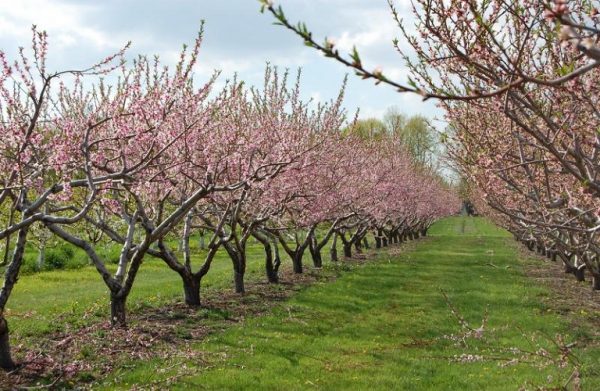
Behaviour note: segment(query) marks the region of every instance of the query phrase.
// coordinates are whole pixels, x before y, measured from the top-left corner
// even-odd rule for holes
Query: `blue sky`
[[[304,46],[299,38],[281,27],[273,25],[273,16],[259,13],[259,3],[255,0],[100,0],[0,0],[0,49],[13,56],[18,46],[27,46],[31,39],[30,30],[32,24],[48,31],[50,38],[49,64],[51,69],[58,70],[89,65],[115,51],[128,41],[132,41],[131,55],[144,54],[158,54],[164,62],[173,63],[183,43],[192,43],[203,19],[206,23],[203,47],[196,73],[200,79],[208,79],[214,69],[221,69],[223,81],[235,72],[248,83],[260,85],[266,61],[283,68],[303,68],[302,88],[305,98],[312,97],[316,100],[326,100],[335,97],[348,69]],[[405,81],[406,72],[401,60],[392,46],[392,39],[401,35],[390,14],[386,0],[276,0],[275,4],[282,5],[291,20],[303,20],[320,37],[332,37],[340,48],[351,48],[354,43],[362,54],[364,63],[373,68],[380,66],[387,75]],[[361,117],[381,117],[388,107],[395,106],[408,115],[421,114],[433,119],[442,115],[432,102],[423,103],[417,95],[397,94],[393,89],[350,77],[344,105],[352,112],[361,107]],[[399,9],[410,24],[409,0],[396,0]]]

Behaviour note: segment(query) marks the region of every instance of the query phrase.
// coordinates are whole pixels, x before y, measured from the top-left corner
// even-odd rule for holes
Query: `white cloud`
[[[31,36],[31,25],[37,25],[39,29],[48,31],[52,45],[58,49],[74,46],[83,42],[97,49],[111,49],[120,47],[124,44],[100,29],[92,27],[85,21],[97,10],[99,5],[68,4],[57,0],[21,0],[17,1],[5,0],[0,0],[0,37],[5,40],[11,36],[21,44],[28,42]]]
[[[364,11],[359,14],[355,14],[354,17],[359,17],[361,21],[359,29],[346,30],[341,33],[338,38],[334,38],[337,48],[346,52],[352,50],[354,45],[359,49],[369,50],[375,47],[385,46],[391,48],[391,43],[397,32],[397,28],[390,14],[384,9],[375,9],[377,10]]]
[[[259,14],[257,2],[247,0],[230,0],[217,2],[204,0],[166,0],[145,2],[141,0],[0,0],[0,49],[5,50],[10,58],[14,58],[14,49],[19,46],[28,46],[31,38],[31,24],[48,31],[50,37],[49,68],[58,70],[91,64],[120,48],[126,42],[131,40],[133,45],[129,52],[130,57],[138,54],[159,55],[165,64],[176,64],[182,43],[192,44],[199,20],[206,19],[206,34],[196,70],[199,83],[207,80],[216,68],[223,71],[217,85],[217,89],[235,73],[249,84],[261,86],[266,62],[281,68],[290,68],[294,77],[295,68],[303,66],[302,98],[326,101],[336,96],[344,72],[351,75],[345,97],[345,104],[351,115],[358,106],[363,107],[361,116],[382,116],[388,106],[401,105],[407,114],[436,112],[431,105],[424,105],[417,96],[396,93],[393,88],[382,86],[374,87],[372,81],[363,81],[352,76],[352,71],[302,45],[302,41],[285,29],[272,25],[273,17]],[[392,38],[401,35],[384,0],[277,0],[284,8],[291,21],[305,21],[319,39],[329,36],[337,39],[337,47],[344,52],[357,45],[366,67],[372,69],[379,65],[389,78],[403,82],[408,72],[392,46]],[[412,24],[408,11],[410,0],[395,0],[399,9],[407,18],[407,26]]]

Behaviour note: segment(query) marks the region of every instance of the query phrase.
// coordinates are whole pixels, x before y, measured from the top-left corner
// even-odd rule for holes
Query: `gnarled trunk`
[[[111,325],[114,327],[126,327],[126,296],[122,296],[117,294],[111,294]]]
[[[244,294],[245,293],[244,274],[245,273],[234,270],[234,276],[235,292],[240,294]]]
[[[20,270],[23,260],[28,230],[28,226],[20,230],[18,234],[11,262],[6,269],[4,273],[4,282],[0,290],[0,368],[7,370],[15,369],[16,365],[12,359],[9,340],[9,331],[8,324],[4,316],[4,310],[8,300],[14,287],[18,280]],[[24,218],[28,217],[25,214]]]
[[[316,234],[313,232],[310,239],[309,244],[309,249],[313,262],[313,266],[316,268],[322,268],[322,258],[320,249],[319,244],[316,237]]]
[[[352,243],[350,242],[346,242],[348,243],[344,243],[343,248],[344,253],[344,257],[349,258],[353,257],[352,256]]]
[[[564,263],[564,273],[569,274],[574,273],[576,269],[576,268],[566,263]]]
[[[279,264],[279,259],[274,260],[271,246],[268,241],[264,243],[265,255],[266,259],[265,260],[265,265],[267,278],[269,283],[279,283],[278,268],[275,266]],[[276,257],[278,258],[278,254],[277,252]]]
[[[201,250],[205,250],[206,248],[205,239],[205,235],[202,233],[200,233],[199,238],[199,247]]]
[[[269,283],[275,284],[279,283],[279,279],[278,272],[274,266],[273,262],[268,260],[266,262],[266,271],[267,279]]]
[[[331,244],[330,253],[330,258],[332,262],[338,262],[337,249],[337,241],[338,235],[336,232],[333,237],[332,246]]]
[[[312,245],[310,249],[312,260],[313,260],[313,264],[315,268],[322,268],[322,257],[321,253],[319,249],[315,247],[313,249]]]
[[[201,305],[200,288],[200,283],[201,285],[200,279],[192,277],[187,277],[182,279],[183,283],[185,304],[192,307],[196,307]]]
[[[9,332],[8,325],[5,318],[2,316],[0,316],[0,368],[4,370],[9,371],[15,369],[16,365],[12,359],[11,354],[9,339]]]
[[[241,294],[245,294],[245,285],[244,280],[246,268],[246,262],[245,253],[240,251],[237,255],[237,261],[235,266],[234,264],[234,274],[235,292]]]
[[[576,267],[574,271],[574,274],[578,282],[582,282],[585,281],[585,268],[584,266],[582,267]]]
[[[357,253],[360,254],[362,253],[362,243],[360,239],[359,239],[354,242],[354,246]]]
[[[298,274],[302,274],[303,272],[303,267],[302,260],[303,256],[302,252],[297,251],[297,252],[293,254],[292,258],[293,268],[294,273]]]
[[[253,234],[255,238],[262,244],[265,252],[265,268],[267,279],[269,283],[279,283],[279,279],[278,272],[280,264],[281,264],[279,254],[278,246],[276,242],[272,243],[268,235],[258,231]]]
[[[381,229],[378,229],[376,234],[375,237],[375,245],[376,249],[380,249],[382,246],[382,237],[381,239],[382,234]]]
[[[370,247],[370,246],[367,236],[365,235],[362,241],[363,243],[363,247],[368,250]]]
[[[229,244],[224,243],[225,248],[229,255],[233,265],[233,270],[234,286],[235,292],[241,294],[245,293],[244,277],[246,268],[246,259],[245,248],[243,247],[239,249]]]
[[[41,271],[44,267],[45,266],[46,254],[46,249],[45,244],[41,243],[38,251],[38,255],[36,263],[37,270]]]

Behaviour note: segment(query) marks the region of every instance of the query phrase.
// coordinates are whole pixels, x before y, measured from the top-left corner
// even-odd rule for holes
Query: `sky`
[[[58,71],[65,69],[84,68],[117,51],[128,41],[132,42],[129,58],[138,54],[159,55],[162,61],[171,64],[175,62],[183,44],[192,44],[204,19],[205,23],[204,41],[196,71],[196,79],[207,80],[216,68],[221,70],[221,83],[237,72],[239,79],[260,87],[266,63],[293,71],[302,67],[302,88],[304,98],[325,101],[335,98],[349,69],[305,46],[299,38],[282,27],[273,25],[274,19],[270,14],[260,14],[257,0],[0,0],[0,49],[13,59],[19,46],[27,47],[31,39],[31,27],[33,23],[49,34],[49,69]],[[402,81],[406,80],[406,70],[401,59],[392,46],[392,40],[401,34],[392,18],[386,0],[274,0],[275,4],[283,7],[291,21],[304,21],[318,38],[331,37],[339,49],[349,49],[355,44],[368,68],[381,67],[388,77]],[[442,115],[432,102],[422,102],[419,96],[411,94],[400,94],[390,87],[374,85],[372,81],[366,81],[350,76],[343,105],[353,114],[360,107],[360,118],[381,117],[389,107],[396,107],[407,115],[420,114],[434,120]],[[398,8],[409,24],[411,19],[408,0],[396,0]]]

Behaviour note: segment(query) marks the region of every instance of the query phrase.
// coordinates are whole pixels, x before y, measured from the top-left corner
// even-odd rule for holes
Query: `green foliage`
[[[439,139],[435,129],[432,127],[427,118],[419,115],[407,117],[394,108],[390,108],[385,115],[384,120],[389,132],[400,138],[415,162],[424,167],[433,167],[439,151]]]
[[[412,116],[407,116],[403,114],[395,107],[388,109],[383,119],[371,118],[359,120],[348,127],[343,131],[347,134],[351,134],[356,135],[364,139],[384,140],[388,137],[395,137],[401,140],[410,156],[417,165],[430,169],[434,169],[441,154],[441,147],[442,141],[435,128],[431,125],[426,117],[418,115]]]
[[[66,265],[72,263],[70,262],[73,258],[74,252],[72,248],[68,246],[59,246],[61,247],[49,249],[46,253],[45,267],[50,270],[59,269],[63,269]]]
[[[98,250],[99,255],[107,262],[113,264],[118,264],[120,258],[121,248],[120,246],[110,245],[104,245],[106,246],[101,246]]]
[[[378,119],[374,118],[370,118],[368,119],[358,120],[350,126],[343,130],[345,134],[351,134],[360,137],[364,139],[370,139],[381,140],[387,136],[388,130],[385,123]]]

